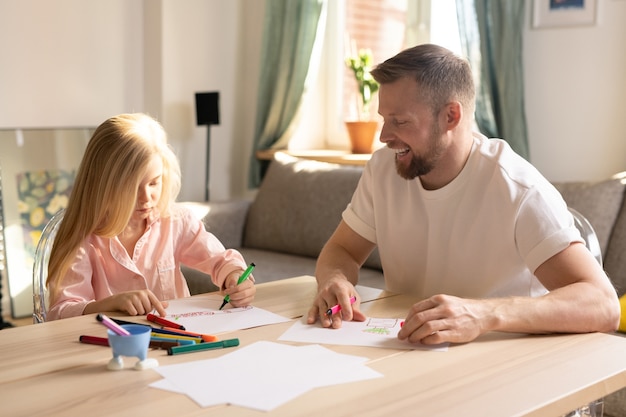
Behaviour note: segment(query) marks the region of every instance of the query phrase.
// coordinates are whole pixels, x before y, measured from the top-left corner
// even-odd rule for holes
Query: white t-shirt
[[[439,293],[474,298],[519,295],[533,297],[547,292],[533,274],[538,266],[576,241],[584,243],[560,194],[532,165],[515,153],[505,141],[475,134],[471,154],[461,173],[451,183],[440,189],[429,192],[423,188],[419,179],[407,180],[396,174],[394,151],[384,147],[376,152],[366,166],[351,202],[343,213],[343,220],[357,233],[378,246],[387,289],[394,292],[412,293],[424,298]]]

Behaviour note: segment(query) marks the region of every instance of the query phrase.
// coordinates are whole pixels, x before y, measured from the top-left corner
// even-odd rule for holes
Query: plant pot
[[[357,154],[365,154],[372,153],[372,149],[376,133],[378,129],[378,121],[352,121],[350,122],[345,122],[350,139],[352,153]]]

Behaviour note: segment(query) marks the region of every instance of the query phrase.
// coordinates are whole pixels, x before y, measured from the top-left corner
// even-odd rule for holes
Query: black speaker
[[[195,93],[197,125],[199,126],[204,125],[219,125],[219,92],[201,92]]]

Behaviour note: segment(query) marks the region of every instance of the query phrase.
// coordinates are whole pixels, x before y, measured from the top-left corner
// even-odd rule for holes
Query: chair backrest
[[[48,294],[46,283],[48,272],[48,262],[53,243],[59,226],[63,218],[64,210],[62,209],[53,216],[44,228],[35,251],[33,269],[33,324],[41,323],[46,321]]]
[[[602,267],[603,263],[601,250],[600,244],[595,231],[589,221],[581,213],[574,209],[570,207],[569,210],[572,214],[574,218],[575,227],[576,226],[580,232],[582,237],[585,241],[587,247],[594,256],[598,262]]]

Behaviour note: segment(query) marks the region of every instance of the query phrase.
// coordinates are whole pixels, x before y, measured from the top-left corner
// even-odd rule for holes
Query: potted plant
[[[345,61],[348,68],[352,70],[357,84],[359,100],[357,107],[358,117],[358,121],[346,121],[346,124],[350,138],[352,151],[354,153],[371,153],[375,135],[378,128],[378,122],[371,119],[370,106],[373,98],[379,87],[379,85],[370,74],[370,71],[373,60],[371,49],[361,49],[356,56],[349,56]]]

